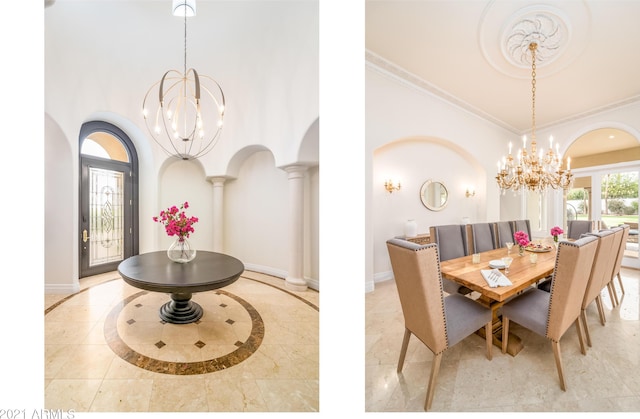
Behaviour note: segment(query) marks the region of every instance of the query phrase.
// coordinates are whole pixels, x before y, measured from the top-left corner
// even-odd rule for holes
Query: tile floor
[[[552,349],[548,340],[512,323],[510,329],[522,338],[525,348],[515,357],[503,353],[494,345],[492,362],[485,358],[485,340],[475,335],[470,336],[444,353],[431,411],[623,411],[627,412],[640,411],[640,271],[623,268],[622,272],[625,294],[619,307],[612,309],[610,298],[606,291],[602,294],[607,322],[604,327],[600,324],[594,303],[587,312],[593,347],[587,349],[587,356],[581,355],[576,330],[572,326],[560,342],[568,388],[564,393],[560,388]],[[412,335],[402,374],[395,373],[404,331],[403,318],[394,281],[386,281],[376,284],[376,290],[365,295],[366,324],[365,411],[423,411],[427,382],[433,354]]]
[[[168,295],[143,291],[128,285],[114,272],[81,280],[81,291],[72,295],[45,295],[45,408],[81,412],[199,412],[207,411],[316,412],[319,408],[319,293],[310,289],[304,293],[285,290],[283,280],[247,271],[235,283],[220,290],[194,294],[193,299],[203,307],[204,313],[200,322],[183,325],[165,324],[158,318],[158,308],[169,299]]]

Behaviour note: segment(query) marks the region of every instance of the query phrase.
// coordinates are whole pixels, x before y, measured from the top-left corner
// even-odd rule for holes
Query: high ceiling
[[[603,0],[571,1],[536,1],[436,0],[430,1],[366,0],[366,61],[439,95],[494,122],[518,135],[531,130],[532,72],[527,45],[536,32],[543,33],[538,55],[536,77],[536,125],[537,129],[640,100],[640,24],[640,1]],[[617,135],[614,148],[639,145],[633,137]]]

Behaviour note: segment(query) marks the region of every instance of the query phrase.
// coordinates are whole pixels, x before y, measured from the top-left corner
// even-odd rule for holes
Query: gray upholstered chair
[[[496,237],[497,247],[506,247],[506,243],[510,242],[514,243],[513,228],[513,222],[503,221],[501,222],[496,222],[495,227],[497,236]]]
[[[419,245],[400,239],[391,239],[386,242],[404,317],[405,331],[397,368],[399,374],[402,370],[410,338],[412,333],[434,353],[425,403],[425,410],[429,410],[433,399],[435,384],[441,361],[443,352],[485,326],[486,344],[486,356],[490,361],[492,357],[492,315],[491,310],[459,294],[444,296],[438,251],[436,244]]]
[[[527,219],[525,220],[517,220],[513,221],[513,230],[514,234],[517,231],[522,231],[526,232],[530,241],[532,238],[532,234],[530,225],[530,221]]]
[[[430,226],[430,233],[431,241],[438,245],[439,251],[440,261],[448,260],[468,255],[468,242],[466,230],[466,225],[454,225]],[[462,287],[458,284],[445,278],[443,281],[444,289],[447,293],[452,294],[468,290]]]
[[[496,237],[493,223],[476,223],[469,225],[470,235],[470,241],[472,245],[470,252],[473,253],[478,253],[494,249],[496,248]]]
[[[610,272],[612,272],[612,262],[617,251],[613,249],[614,239],[614,231],[606,230],[597,233],[593,232],[586,235],[598,237],[599,245],[595,257],[594,262],[581,307],[581,317],[585,332],[586,341],[588,346],[592,346],[588,324],[586,309],[595,299],[601,324],[605,325],[606,319],[601,297],[601,291],[606,284]]]
[[[502,352],[506,353],[510,321],[514,321],[520,325],[534,332],[551,340],[560,382],[561,389],[565,392],[566,388],[560,348],[560,339],[571,325],[575,324],[578,333],[582,354],[586,353],[580,323],[581,305],[590,275],[599,242],[596,236],[587,236],[574,242],[560,242],[557,252],[553,278],[550,293],[534,288],[530,288],[519,296],[506,303],[502,308],[503,321]]]
[[[586,220],[568,220],[568,225],[567,238],[572,239],[579,239],[582,234],[590,233],[592,230],[592,221]]]

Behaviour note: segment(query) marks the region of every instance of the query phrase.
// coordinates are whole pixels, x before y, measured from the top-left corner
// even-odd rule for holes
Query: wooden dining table
[[[480,253],[480,263],[473,263],[471,255],[448,260],[441,262],[441,270],[442,276],[480,294],[475,301],[492,310],[493,316],[493,344],[502,347],[502,323],[499,309],[505,302],[553,273],[557,251],[552,246],[551,250],[543,252],[535,252],[525,251],[523,256],[519,256],[517,248],[513,248],[509,255],[507,248],[499,248]],[[513,261],[506,276],[513,285],[505,286],[490,287],[482,275],[481,270],[493,269],[488,264],[493,260],[499,260],[507,255],[512,257]],[[521,339],[510,332],[507,351],[510,355],[514,356],[522,350],[523,344]],[[530,258],[530,253],[536,253],[537,261],[533,264]],[[477,333],[484,338],[485,333],[483,328]],[[499,270],[504,274],[504,269]]]

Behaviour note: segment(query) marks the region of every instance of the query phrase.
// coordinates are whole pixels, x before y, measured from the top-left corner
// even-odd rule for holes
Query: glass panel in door
[[[101,168],[89,167],[89,242],[89,268],[108,263],[117,262],[124,260],[124,172],[109,170]]]

